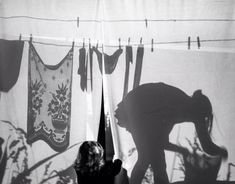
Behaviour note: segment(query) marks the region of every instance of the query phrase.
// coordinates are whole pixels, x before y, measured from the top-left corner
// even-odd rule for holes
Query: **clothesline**
[[[173,41],[159,42],[141,43],[142,44],[140,45],[147,46],[161,45],[168,44],[188,44],[188,40],[186,41]],[[130,43],[117,45],[104,44],[100,43],[99,45],[98,43],[98,48],[107,47],[123,47],[128,45],[135,46],[139,46],[140,44],[140,43]],[[32,43],[40,44],[45,45],[57,46],[66,47],[70,47],[72,46],[72,42],[71,44],[57,44],[49,42],[34,41],[33,39]],[[201,43],[212,42],[228,42],[235,41],[235,38],[230,38],[232,39],[210,39],[200,40]],[[83,42],[78,42],[82,45],[76,45],[76,40],[74,43],[74,47],[78,47],[79,48],[88,46],[89,44],[93,45],[94,44]],[[198,43],[198,41],[196,40],[191,40],[190,43]],[[22,39],[22,41],[29,41],[31,40],[26,39]]]
[[[75,19],[66,19],[48,18],[39,17],[27,16],[20,15],[18,16],[0,16],[0,19],[6,19],[4,20],[11,19],[31,19],[43,21],[47,21],[66,22],[97,22],[95,23],[109,22],[113,23],[118,22],[234,22],[235,20],[235,19],[215,19],[211,18],[193,19],[176,19],[172,18],[166,19],[150,19],[146,18],[142,19],[121,19],[117,20],[113,19],[81,19],[78,17]]]

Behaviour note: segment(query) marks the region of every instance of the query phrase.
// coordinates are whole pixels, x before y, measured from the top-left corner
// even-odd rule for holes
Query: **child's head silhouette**
[[[104,151],[102,147],[98,142],[94,141],[84,141],[80,147],[77,158],[75,164],[76,170],[78,170],[82,173],[94,173],[94,174],[100,170],[103,167],[104,163],[104,159],[103,157]]]

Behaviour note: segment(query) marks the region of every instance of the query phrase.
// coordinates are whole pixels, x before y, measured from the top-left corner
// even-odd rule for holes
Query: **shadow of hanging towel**
[[[77,72],[81,77],[80,82],[80,86],[82,90],[82,91],[86,91],[87,89],[87,61],[86,50],[84,47],[80,49],[79,52],[79,67]]]
[[[22,56],[24,44],[24,41],[16,40],[12,40],[14,41],[0,39],[0,91],[7,92],[14,86],[18,78],[19,74]]]
[[[142,69],[143,61],[144,52],[144,48],[142,44],[140,44],[137,49],[136,63],[135,67],[134,80],[133,85],[133,89],[134,89],[139,86],[141,78]]]
[[[116,66],[120,55],[122,54],[123,50],[124,49],[119,48],[119,49],[115,51],[112,55],[108,55],[105,53],[103,54],[104,56],[105,70],[105,74],[112,74],[115,69]],[[95,47],[93,47],[93,51],[96,53],[100,71],[102,73],[102,53]]]

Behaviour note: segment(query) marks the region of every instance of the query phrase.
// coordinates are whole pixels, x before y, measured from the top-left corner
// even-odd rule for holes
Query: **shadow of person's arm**
[[[169,151],[177,152],[183,155],[183,156],[187,156],[189,154],[189,150],[187,148],[179,146],[175,144],[169,142],[165,145],[165,149]]]

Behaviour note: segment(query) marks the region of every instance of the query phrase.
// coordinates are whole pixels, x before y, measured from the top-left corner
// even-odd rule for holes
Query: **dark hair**
[[[104,151],[102,147],[98,142],[94,141],[86,141],[84,142],[83,142],[79,149],[79,150],[76,161],[75,162],[75,170],[80,172],[81,173],[85,173],[89,175],[95,175],[104,165],[104,159],[103,157]]]
[[[207,124],[209,134],[210,133],[211,133],[213,122],[213,115],[212,106],[210,101],[208,97],[203,94],[201,90],[198,90],[194,92],[192,98],[194,102],[194,105],[196,105],[196,107],[200,116],[203,116]]]

